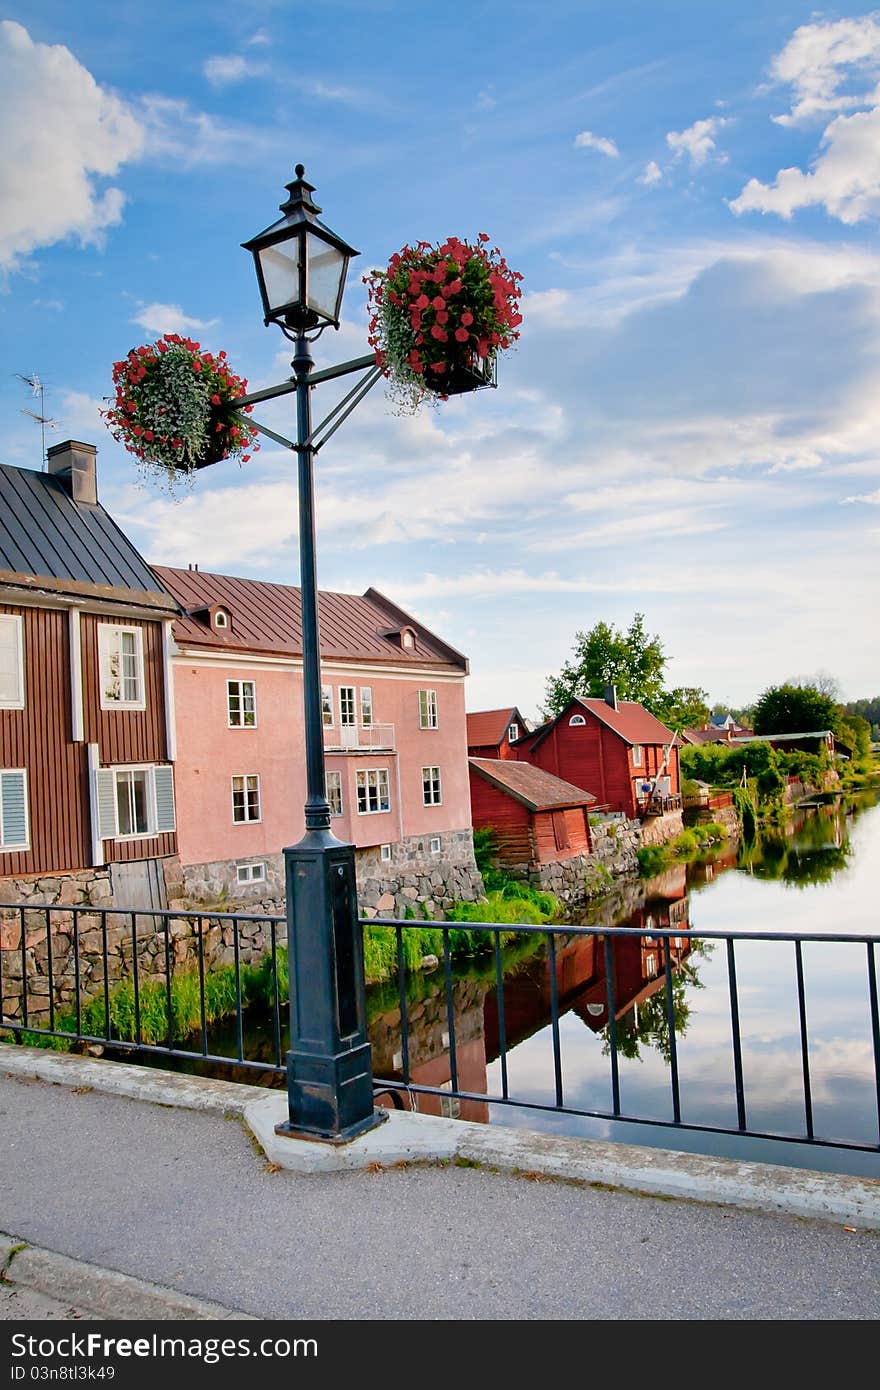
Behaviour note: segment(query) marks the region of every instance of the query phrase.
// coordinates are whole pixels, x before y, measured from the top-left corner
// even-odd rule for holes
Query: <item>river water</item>
[[[419,1109],[488,1123],[880,1177],[880,1155],[776,1139],[750,1139],[666,1126],[673,1117],[662,949],[649,934],[656,927],[711,931],[869,934],[878,932],[877,898],[880,881],[880,808],[877,791],[799,811],[783,832],[763,833],[757,845],[719,846],[648,881],[621,880],[606,898],[570,920],[575,924],[636,928],[632,936],[612,938],[621,1110],[658,1124],[642,1125],[551,1111],[555,1098],[550,966],[544,941],[532,939],[505,950],[503,1004],[508,1093],[527,1106],[422,1094],[411,1099]],[[805,942],[803,957],[814,1134],[818,1139],[877,1144],[878,1110],[865,945]],[[736,943],[736,960],[745,1098],[748,1127],[781,1136],[805,1133],[801,1041],[794,944],[756,941]],[[674,1004],[682,1121],[698,1125],[737,1126],[726,945],[682,935],[674,949]],[[555,967],[564,1104],[573,1109],[612,1110],[604,947],[600,938],[564,937],[557,944]],[[490,957],[456,965],[453,1004],[459,1089],[489,1098],[502,1095],[499,1013],[494,961]],[[444,971],[412,975],[407,992],[410,1075],[414,1084],[449,1089],[451,1069]],[[368,1017],[375,1078],[400,1080],[402,1069],[398,991],[396,982],[368,989]],[[271,1061],[275,1052],[273,1023],[250,1013],[245,1022],[244,1057]],[[210,1051],[235,1056],[235,1027],[213,1029]],[[212,1072],[253,1082],[259,1075],[234,1068]],[[264,1075],[265,1084],[284,1085],[283,1077]]]

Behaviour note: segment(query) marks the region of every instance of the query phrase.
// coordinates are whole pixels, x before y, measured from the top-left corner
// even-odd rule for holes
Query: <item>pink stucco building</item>
[[[372,588],[363,595],[319,594],[327,790],[334,834],[356,846],[360,900],[368,915],[422,901],[434,913],[452,898],[478,896],[481,888],[473,859],[464,696],[467,659]],[[197,899],[272,900],[283,895],[282,848],[302,838],[305,790],[300,591],[294,587],[197,571],[155,567],[156,573],[186,612],[174,625],[175,652],[172,662],[178,755],[176,770],[179,851],[189,894]]]

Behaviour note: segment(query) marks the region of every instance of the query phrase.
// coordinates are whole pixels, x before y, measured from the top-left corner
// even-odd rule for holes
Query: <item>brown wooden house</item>
[[[515,759],[514,745],[528,730],[528,726],[517,708],[512,707],[504,709],[467,713],[467,736],[469,756],[490,759]]]
[[[622,812],[631,819],[643,814],[681,808],[678,748],[674,734],[639,703],[619,700],[613,687],[608,688],[605,699],[574,697],[559,715],[517,741],[515,756],[595,795],[598,809]]]
[[[98,501],[94,446],[69,441],[49,450],[47,474],[0,465],[0,876],[5,878],[79,870],[94,866],[160,860],[177,852],[173,772],[174,729],[169,670],[171,623],[179,608]]]
[[[543,864],[561,861],[592,852],[588,810],[594,797],[535,766],[508,759],[491,760],[471,757],[469,761],[471,794],[472,821],[475,828],[491,828],[494,833],[497,857],[504,864]]]

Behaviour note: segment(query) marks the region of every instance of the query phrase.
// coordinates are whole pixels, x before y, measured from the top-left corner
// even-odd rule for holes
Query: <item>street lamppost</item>
[[[340,1143],[348,1142],[386,1119],[386,1111],[374,1109],[370,1043],[367,1039],[362,930],[357,911],[354,847],[338,840],[331,832],[325,777],[314,517],[314,459],[319,450],[382,375],[372,354],[315,373],[310,347],[315,338],[329,326],[337,328],[349,259],[358,253],[319,220],[320,207],[311,198],[315,188],[304,179],[304,167],[298,164],[278,221],[243,245],[254,257],[266,324],[275,323],[296,344],[290,380],[236,401],[239,408],[291,392],[296,393],[297,427],[294,442],[250,419],[251,426],[297,453],[302,611],[303,682],[307,785],[304,838],[284,851],[290,988],[290,1048],[287,1057],[289,1119],[275,1128],[280,1135]],[[365,374],[314,430],[311,417],[311,392],[318,383],[356,372]]]

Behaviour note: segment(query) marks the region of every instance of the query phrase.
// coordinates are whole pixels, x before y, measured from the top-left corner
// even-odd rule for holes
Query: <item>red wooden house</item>
[[[493,829],[499,861],[506,864],[543,864],[565,860],[592,852],[588,809],[594,797],[537,767],[507,759],[491,760],[471,757],[469,761],[470,771],[472,822],[475,828]]]
[[[599,808],[623,813],[629,818],[681,808],[678,750],[674,734],[637,702],[619,701],[613,687],[609,687],[605,699],[574,697],[558,716],[517,741],[515,756],[593,794]]]
[[[467,713],[467,736],[469,756],[490,759],[513,759],[517,756],[512,746],[529,730],[526,723],[516,706],[503,709]]]
[[[174,728],[169,666],[172,621],[179,610],[175,602],[97,500],[95,447],[70,441],[49,450],[47,473],[0,466],[0,878],[9,879],[111,865],[113,882],[127,896],[141,877],[146,884],[177,851],[174,797]]]

